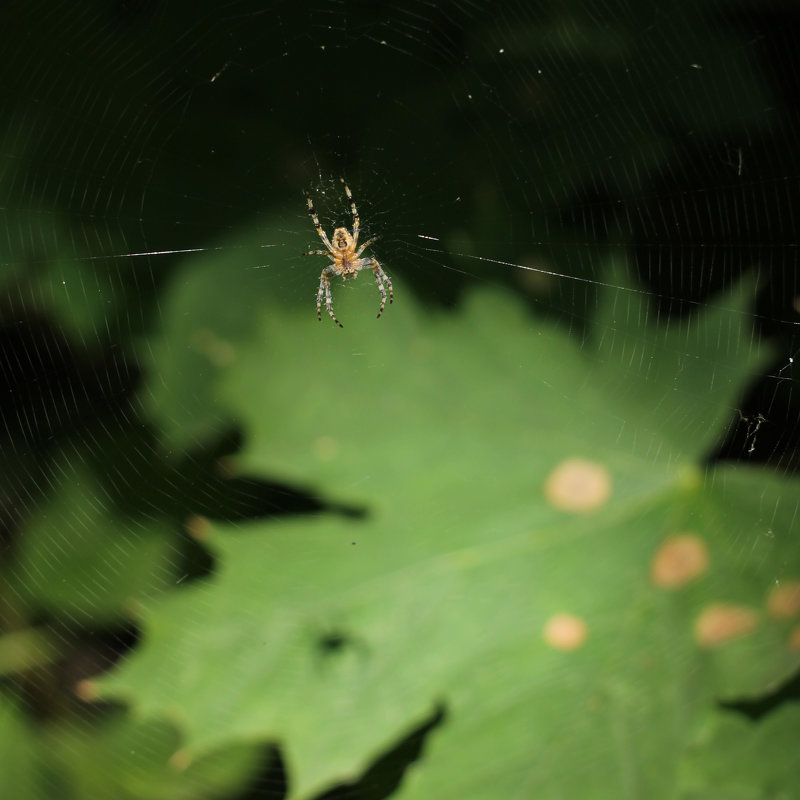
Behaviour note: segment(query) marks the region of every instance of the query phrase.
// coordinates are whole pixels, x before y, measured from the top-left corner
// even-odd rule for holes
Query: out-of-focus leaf
[[[43,796],[39,791],[39,781],[41,777],[42,754],[35,749],[35,736],[33,728],[20,711],[18,705],[5,694],[0,694],[0,796],[22,800],[38,800]]]
[[[155,336],[142,341],[139,351],[144,370],[150,379],[140,395],[145,414],[157,426],[165,455],[179,454],[216,438],[234,423],[229,410],[220,405],[216,392],[217,376],[235,361],[241,342],[251,338],[265,299],[305,279],[303,275],[292,281],[285,268],[273,268],[273,262],[286,263],[286,252],[276,256],[277,235],[271,236],[261,226],[245,239],[238,238],[219,253],[212,253],[193,259],[188,268],[179,274],[173,290],[162,301],[162,326]],[[243,264],[255,265],[244,269]]]
[[[207,800],[225,797],[243,787],[264,762],[264,748],[255,744],[235,744],[195,761],[181,748],[180,737],[175,727],[164,721],[134,721],[121,709],[109,709],[89,717],[76,716],[55,724],[46,725],[37,731],[14,704],[4,694],[0,699],[0,796],[17,800],[87,800]]]
[[[734,713],[716,710],[709,715],[709,719],[699,730],[696,740],[688,750],[681,773],[682,797],[686,800],[761,800],[766,797],[792,797],[800,783],[800,760],[797,755],[800,726],[800,706],[786,705],[756,722],[750,721]]]
[[[264,298],[253,335],[238,342],[205,391],[245,426],[246,444],[239,466],[249,474],[311,483],[329,495],[368,507],[369,517],[360,523],[329,518],[215,527],[208,544],[219,555],[220,572],[209,580],[151,604],[144,615],[145,641],[131,658],[99,684],[104,695],[125,698],[145,716],[167,715],[181,724],[188,752],[201,753],[245,737],[277,742],[285,754],[293,797],[307,797],[328,784],[357,777],[385,750],[442,706],[445,720],[429,737],[423,759],[403,783],[402,797],[672,796],[685,743],[716,698],[759,695],[798,668],[800,656],[790,645],[793,613],[775,613],[776,579],[791,594],[800,566],[791,531],[797,517],[797,485],[756,469],[724,465],[702,473],[699,466],[717,432],[699,433],[693,421],[721,429],[745,383],[767,356],[743,330],[742,292],[678,328],[658,328],[628,292],[608,291],[601,312],[606,340],[580,350],[559,328],[530,319],[505,295],[482,291],[457,315],[425,314],[394,275],[396,302],[375,322],[376,289],[368,280],[335,288],[335,307],[346,328],[317,323],[312,309]],[[209,268],[179,281],[168,300],[171,314],[191,317],[200,297],[214,297],[222,271]],[[638,336],[606,320],[627,311],[635,316]],[[178,354],[191,342],[191,323],[170,344]],[[735,323],[743,349],[733,352],[725,334]],[[193,321],[216,333],[213,314]],[[681,374],[680,398],[672,398],[674,375]]]
[[[195,761],[181,748],[179,734],[174,726],[164,721],[133,721],[118,708],[97,719],[70,722],[49,728],[44,737],[53,775],[59,776],[60,792],[52,795],[61,798],[104,800],[196,800],[227,797],[246,783],[263,760],[263,748],[253,744],[235,744]]]
[[[32,612],[48,612],[69,621],[94,624],[112,621],[132,613],[126,603],[151,596],[173,581],[175,553],[171,541],[173,535],[166,521],[153,520],[143,513],[140,519],[125,517],[116,512],[106,493],[89,470],[73,466],[64,461],[57,468],[59,480],[52,496],[35,510],[27,520],[7,579],[15,587],[15,594]]]

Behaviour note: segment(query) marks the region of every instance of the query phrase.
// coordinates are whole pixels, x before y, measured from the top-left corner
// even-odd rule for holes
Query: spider
[[[339,276],[346,280],[350,277],[355,279],[360,270],[367,268],[372,269],[381,297],[381,304],[376,318],[381,318],[386,302],[386,285],[389,291],[389,303],[393,303],[393,290],[391,281],[375,257],[361,257],[362,252],[379,237],[375,236],[369,239],[356,250],[358,243],[360,220],[352,194],[344,179],[340,178],[350,205],[351,212],[354,218],[352,235],[345,227],[336,228],[332,236],[333,244],[321,226],[310,195],[306,194],[308,210],[314,225],[327,250],[311,250],[302,255],[326,255],[332,260],[322,271],[317,298],[317,314],[320,321],[322,300],[324,295],[328,314],[339,327],[343,327],[333,312],[330,282],[332,277]]]

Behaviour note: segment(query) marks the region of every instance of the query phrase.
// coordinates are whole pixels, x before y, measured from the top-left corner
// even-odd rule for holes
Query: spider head
[[[354,246],[353,237],[346,228],[336,228],[333,234],[332,241],[334,249],[342,253],[346,253],[349,249],[351,252]]]

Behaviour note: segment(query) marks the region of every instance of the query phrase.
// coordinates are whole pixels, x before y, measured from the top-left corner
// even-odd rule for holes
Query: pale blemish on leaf
[[[183,772],[191,765],[192,761],[191,753],[187,749],[183,748],[174,752],[169,761],[169,765],[177,772]]]
[[[87,703],[94,702],[98,697],[98,693],[96,683],[93,681],[88,679],[84,679],[77,682],[73,689],[75,696],[80,700]]]
[[[694,635],[696,641],[701,647],[712,648],[722,646],[731,640],[751,633],[758,626],[758,616],[756,612],[748,607],[721,603],[709,606],[700,615],[695,622]]]
[[[800,614],[800,582],[796,581],[789,581],[773,588],[770,592],[767,599],[767,612],[772,618],[779,619],[790,619]]]
[[[565,652],[576,650],[584,644],[588,637],[588,626],[583,619],[574,615],[565,613],[560,613],[551,617],[544,626],[543,637],[546,643],[557,650]]]
[[[602,464],[582,459],[569,459],[560,463],[550,474],[545,484],[545,497],[551,505],[562,510],[583,513],[592,511],[606,504],[611,494],[611,478],[609,472]]]
[[[709,563],[708,550],[704,541],[694,533],[683,533],[671,537],[664,541],[654,556],[651,567],[651,578],[653,583],[660,588],[677,589],[707,572]]]
[[[196,540],[203,540],[207,538],[210,530],[210,523],[207,518],[199,515],[192,515],[185,521],[185,530],[190,536]]]

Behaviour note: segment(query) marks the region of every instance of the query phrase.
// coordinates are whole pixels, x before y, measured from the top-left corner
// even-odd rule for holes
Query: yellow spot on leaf
[[[709,560],[708,551],[704,542],[699,536],[689,533],[684,533],[671,537],[663,542],[653,559],[651,567],[651,580],[657,587],[672,589],[678,588],[707,572]]]
[[[186,770],[190,766],[192,759],[190,753],[185,749],[179,749],[173,753],[169,760],[170,766],[175,770],[181,772]]]
[[[753,631],[758,625],[758,616],[755,611],[747,607],[730,604],[714,604],[705,609],[696,620],[694,628],[694,636],[697,643],[702,647],[713,648],[721,646],[731,640],[745,635]]]
[[[584,620],[576,616],[565,613],[553,615],[546,623],[543,632],[543,637],[546,643],[557,650],[566,652],[575,650],[583,645],[588,637],[588,628]]]
[[[769,615],[776,619],[789,619],[800,614],[800,582],[792,581],[781,584],[773,588],[770,592],[767,599],[767,610]]]
[[[85,679],[76,683],[74,689],[74,693],[78,699],[84,702],[91,702],[97,699],[98,695],[96,684],[90,680]]]
[[[192,515],[186,520],[185,529],[190,536],[197,540],[201,540],[207,537],[210,530],[211,526],[207,518],[199,515]]]
[[[552,506],[567,511],[584,513],[592,511],[606,504],[611,494],[611,478],[607,469],[600,464],[582,459],[569,459],[560,463],[550,474],[545,484],[545,497]]]

